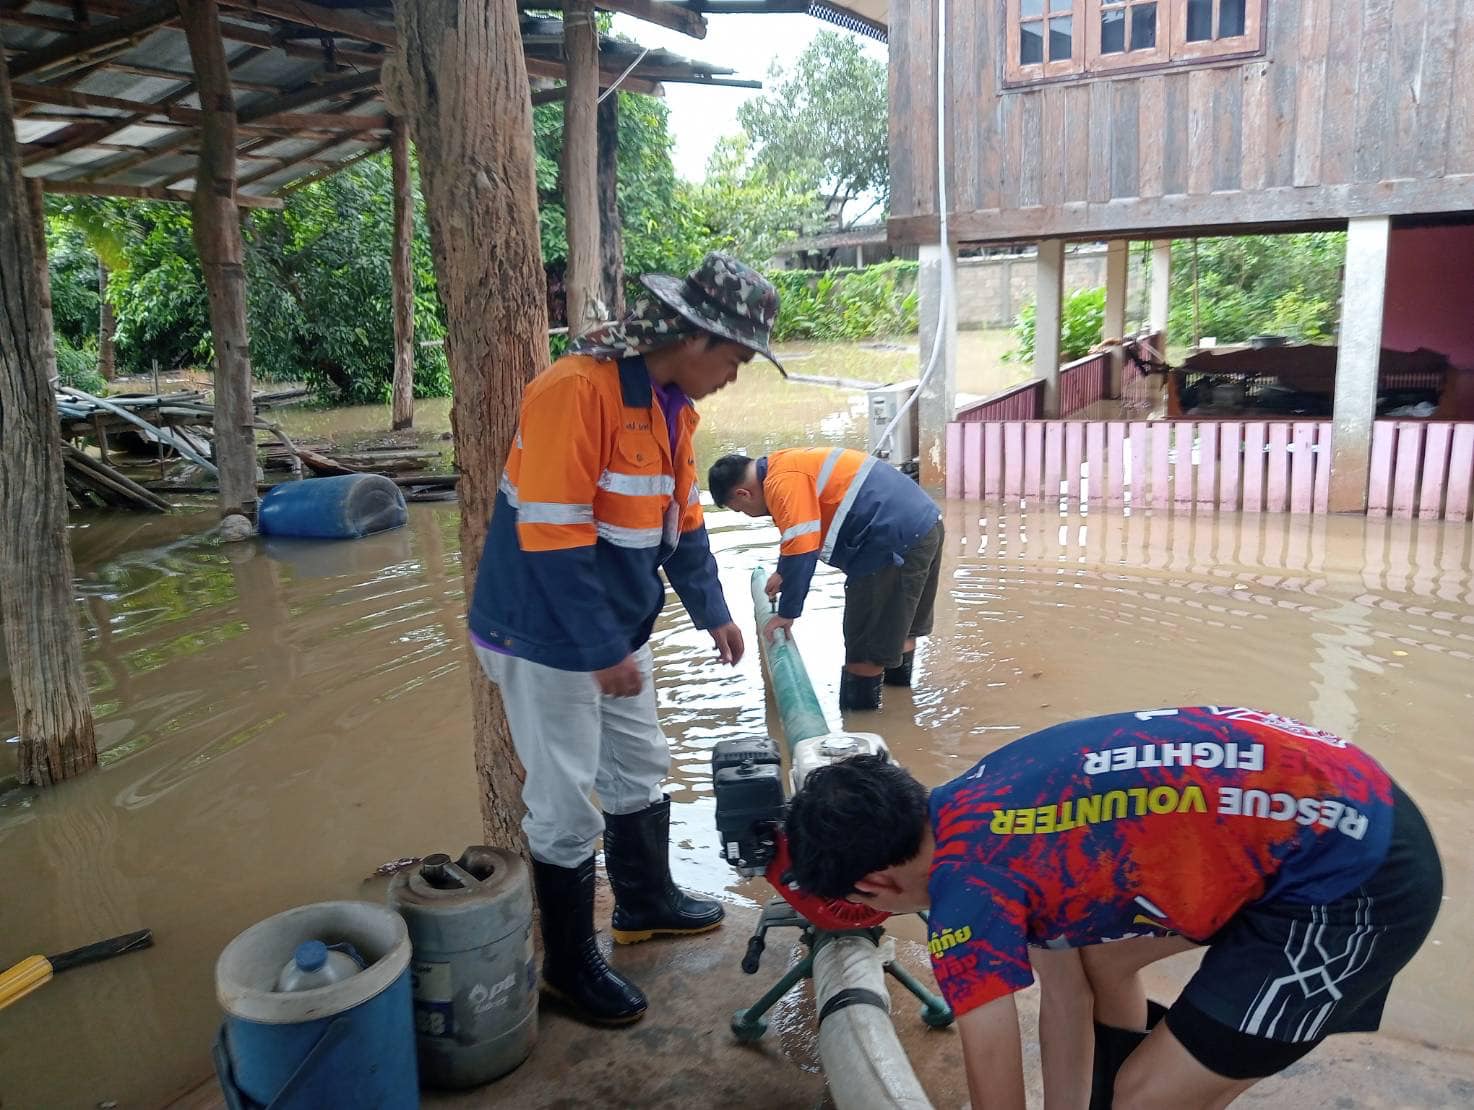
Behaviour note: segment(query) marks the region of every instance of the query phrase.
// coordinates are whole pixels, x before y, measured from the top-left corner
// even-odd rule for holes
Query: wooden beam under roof
[[[162,0],[156,3],[50,43],[11,59],[9,66],[11,77],[15,79],[132,38],[146,34],[178,17],[177,0]]]
[[[322,7],[299,0],[222,0],[222,7],[244,10],[273,17],[284,21],[338,34],[361,41],[393,48],[397,45],[397,35],[393,24],[385,24],[348,9]]]
[[[282,93],[235,110],[237,122],[249,122],[291,110],[295,108],[370,88],[377,88],[381,81],[380,70],[372,69],[339,77],[332,80]]]
[[[699,12],[668,0],[596,0],[596,7],[601,10],[623,14],[682,33],[697,39],[705,39],[707,32],[706,20]],[[544,0],[518,0],[518,9],[540,11],[555,7]]]
[[[158,187],[131,186],[118,184],[72,181],[57,181],[46,179],[42,181],[43,192],[66,195],[101,196],[162,201],[189,204],[193,198],[193,193]],[[285,205],[281,197],[267,196],[256,196],[237,193],[235,201],[240,208],[280,209]]]

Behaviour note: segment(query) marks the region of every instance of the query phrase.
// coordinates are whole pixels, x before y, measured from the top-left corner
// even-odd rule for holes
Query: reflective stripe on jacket
[[[518,430],[502,476],[478,572],[470,613],[471,633],[493,647],[556,668],[587,672],[616,664],[645,642],[664,602],[661,566],[699,629],[730,621],[704,526],[691,439],[700,418],[688,401],[677,415],[674,452],[667,424],[641,357],[605,362],[586,356],[568,356],[529,383],[524,392]]]
[[[933,527],[941,515],[936,503],[914,482],[894,468],[861,451],[847,449],[805,448],[777,451],[757,463],[766,505],[780,534],[779,572],[784,580],[778,613],[789,618],[800,614],[817,559],[857,576],[873,573],[890,563],[899,564],[907,551]]]

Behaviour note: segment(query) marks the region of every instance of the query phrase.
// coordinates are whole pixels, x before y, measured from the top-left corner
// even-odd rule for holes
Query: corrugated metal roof
[[[176,22],[136,31],[132,37],[34,69],[34,53],[147,8],[147,0],[88,0],[91,23],[75,23],[73,6],[41,0],[7,0],[0,8],[0,38],[12,65],[17,137],[26,174],[76,186],[89,183],[103,194],[111,187],[186,190],[192,186],[200,102],[192,89],[192,64],[185,36]],[[257,196],[275,194],[295,181],[387,145],[387,133],[333,125],[332,116],[386,116],[381,90],[373,85],[301,101],[317,85],[372,73],[385,48],[310,24],[307,15],[332,24],[323,7],[343,12],[348,19],[374,21],[392,34],[392,7],[372,0],[317,0],[300,11],[276,2],[264,5],[291,18],[282,18],[226,1],[220,26],[234,81],[235,104],[249,119],[238,130],[240,192]],[[652,49],[631,73],[649,88],[661,80],[712,82],[733,71]],[[562,64],[561,22],[555,19],[526,17],[526,51],[546,66]],[[608,37],[601,42],[601,68],[608,79],[641,56],[640,46]],[[282,105],[272,117],[250,118],[274,102]],[[30,71],[13,75],[17,64]]]

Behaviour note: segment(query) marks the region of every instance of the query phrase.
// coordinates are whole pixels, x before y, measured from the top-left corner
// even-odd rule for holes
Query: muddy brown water
[[[155,930],[155,948],[66,974],[0,1014],[0,1105],[18,1107],[156,1106],[210,1074],[209,1046],[220,1021],[213,990],[213,960],[249,924],[292,905],[333,898],[382,898],[383,881],[366,879],[384,861],[476,843],[480,823],[468,719],[464,610],[455,505],[415,505],[406,529],[346,544],[262,541],[224,548],[197,534],[209,516],[87,518],[74,526],[78,605],[103,757],[99,771],[46,793],[0,787],[0,851],[7,873],[0,909],[0,965],[146,926]],[[915,692],[888,691],[884,710],[846,723],[881,734],[923,781],[942,782],[1007,740],[1073,715],[1187,703],[1246,703],[1302,717],[1355,740],[1381,759],[1424,808],[1444,850],[1448,901],[1431,940],[1393,991],[1384,1030],[1458,1051],[1474,1051],[1474,1022],[1467,1005],[1474,764],[1474,531],[1466,526],[1353,518],[1029,514],[955,502],[946,507],[949,542],[936,634],[921,650]],[[690,888],[744,902],[763,896],[718,861],[707,759],[714,742],[772,728],[755,651],[733,670],[714,664],[709,640],[671,603],[654,633],[662,717],[671,741],[675,874]],[[827,570],[819,574],[798,637],[823,705],[835,724],[843,580]],[[715,511],[709,521],[732,611],[752,642],[749,571],[775,555],[769,526]],[[0,686],[0,738],[15,732],[13,705]],[[13,773],[14,747],[0,743],[0,780]],[[704,456],[735,444],[706,440]]]

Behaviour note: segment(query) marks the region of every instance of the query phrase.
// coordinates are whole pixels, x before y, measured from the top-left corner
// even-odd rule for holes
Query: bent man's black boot
[[[899,666],[888,668],[884,671],[884,685],[899,687],[910,687],[912,683],[912,675],[914,660],[914,649],[903,653],[902,660]]]
[[[842,670],[839,694],[839,706],[841,710],[877,710],[881,707],[882,689],[884,675],[864,676],[857,675],[847,669]]]

